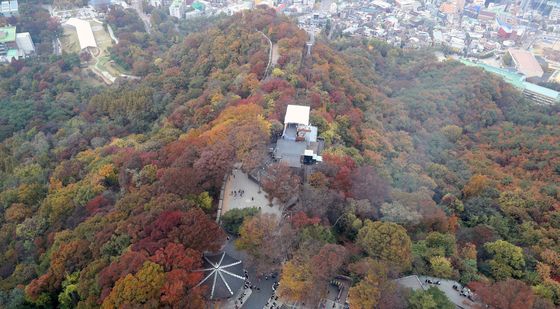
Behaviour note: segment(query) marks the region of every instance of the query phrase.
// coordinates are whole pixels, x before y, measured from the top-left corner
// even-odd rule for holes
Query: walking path
[[[116,44],[120,43],[119,42],[117,37],[115,36],[113,31],[110,25],[107,25],[108,32],[111,38],[115,43]]]
[[[269,37],[264,33],[261,31],[256,31],[258,32],[268,41],[269,45],[269,58],[267,66],[265,72],[265,74],[262,79],[263,79],[267,78],[271,71],[271,68],[276,64],[279,57],[278,52],[278,48],[277,44],[273,44]]]

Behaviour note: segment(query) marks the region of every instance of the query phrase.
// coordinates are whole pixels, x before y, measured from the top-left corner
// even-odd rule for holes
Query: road
[[[256,31],[258,32],[268,41],[269,45],[269,57],[268,62],[263,79],[265,79],[269,75],[271,67],[272,67],[274,48],[273,44],[269,37],[264,33],[261,31]]]
[[[142,1],[140,0],[133,0],[132,3],[132,7],[138,14],[142,20],[144,24],[146,32],[151,35],[151,23],[150,19],[143,11],[142,5]]]

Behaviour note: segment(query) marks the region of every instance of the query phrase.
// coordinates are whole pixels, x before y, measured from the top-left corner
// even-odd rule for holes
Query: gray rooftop
[[[304,152],[307,148],[307,142],[298,142],[290,140],[284,139],[279,139],[277,142],[276,148],[274,152],[274,157],[281,162],[285,163],[291,167],[301,167],[301,163],[300,159]]]

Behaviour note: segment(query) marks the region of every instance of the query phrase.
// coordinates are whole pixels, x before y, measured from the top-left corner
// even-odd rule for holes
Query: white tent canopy
[[[305,125],[309,125],[310,106],[290,105],[288,105],[287,107],[284,124],[292,123],[297,124]]]
[[[65,24],[75,27],[78,35],[79,45],[80,43],[80,49],[82,50],[89,47],[97,47],[97,46],[93,32],[90,23],[87,21],[76,18],[70,18]]]

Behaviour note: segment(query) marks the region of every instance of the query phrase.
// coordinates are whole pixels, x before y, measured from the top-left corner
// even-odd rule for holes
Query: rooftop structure
[[[420,5],[421,4],[417,1],[413,0],[395,0],[395,4],[402,10],[404,11],[408,11],[417,10]]]
[[[257,6],[262,5],[266,5],[270,7],[274,7],[274,4],[272,0],[254,0],[254,5]]]
[[[89,0],[89,5],[93,6],[95,8],[101,8],[109,6],[111,4],[111,0]]]
[[[18,1],[16,0],[8,0],[6,1],[1,1],[0,4],[0,15],[7,16],[5,17],[18,16],[19,14],[19,10]]]
[[[90,23],[87,21],[76,18],[70,18],[65,24],[75,27],[77,33],[81,51],[82,50],[91,47],[96,48],[97,46],[93,32]]]
[[[481,63],[476,63],[463,59],[459,60],[464,64],[470,66],[476,66],[501,77],[507,82],[522,91],[524,96],[535,103],[540,104],[558,104],[560,101],[560,93],[551,89],[544,87],[525,81],[525,76],[520,74]]]
[[[22,33],[16,33],[16,27],[7,26],[9,27],[0,27],[0,62],[9,62],[13,59],[20,59],[25,58],[31,55],[35,52],[35,47],[31,38],[30,34],[28,32]]]
[[[186,7],[182,0],[174,0],[171,4],[169,8],[169,13],[170,15],[179,19],[185,18],[184,17],[186,11]]]
[[[16,45],[17,43],[19,54],[18,52],[19,57],[27,57],[35,53],[35,47],[29,32],[25,32],[23,33],[16,33]]]
[[[445,2],[439,8],[442,13],[447,14],[455,14],[458,12],[458,8],[456,4],[454,3],[449,2]]]
[[[215,255],[204,255],[204,268],[197,271],[204,272],[205,276],[197,286],[204,285],[208,286],[208,298],[212,300],[229,298],[235,294],[244,284],[245,280],[242,261],[237,260],[223,252]]]
[[[1,28],[0,29],[0,43],[7,43],[15,41],[16,37],[16,27],[3,27]]]
[[[278,140],[274,154],[275,158],[281,161],[292,167],[301,167],[301,164],[312,164],[316,162],[321,162],[322,158],[318,155],[320,150],[319,144],[317,141],[318,132],[317,127],[309,125],[310,106],[288,105],[284,121],[284,127],[282,139]]]
[[[528,98],[534,102],[540,104],[544,104],[548,105],[553,104],[557,104],[560,100],[560,93],[557,91],[537,85],[532,83],[524,82],[524,87],[523,94]]]
[[[287,107],[284,123],[286,124],[291,123],[297,124],[308,125],[309,123],[309,118],[310,108],[309,106],[289,105]]]
[[[510,48],[508,51],[512,58],[515,64],[516,69],[527,77],[542,77],[544,73],[540,65],[536,59],[531,52],[519,49]]]

